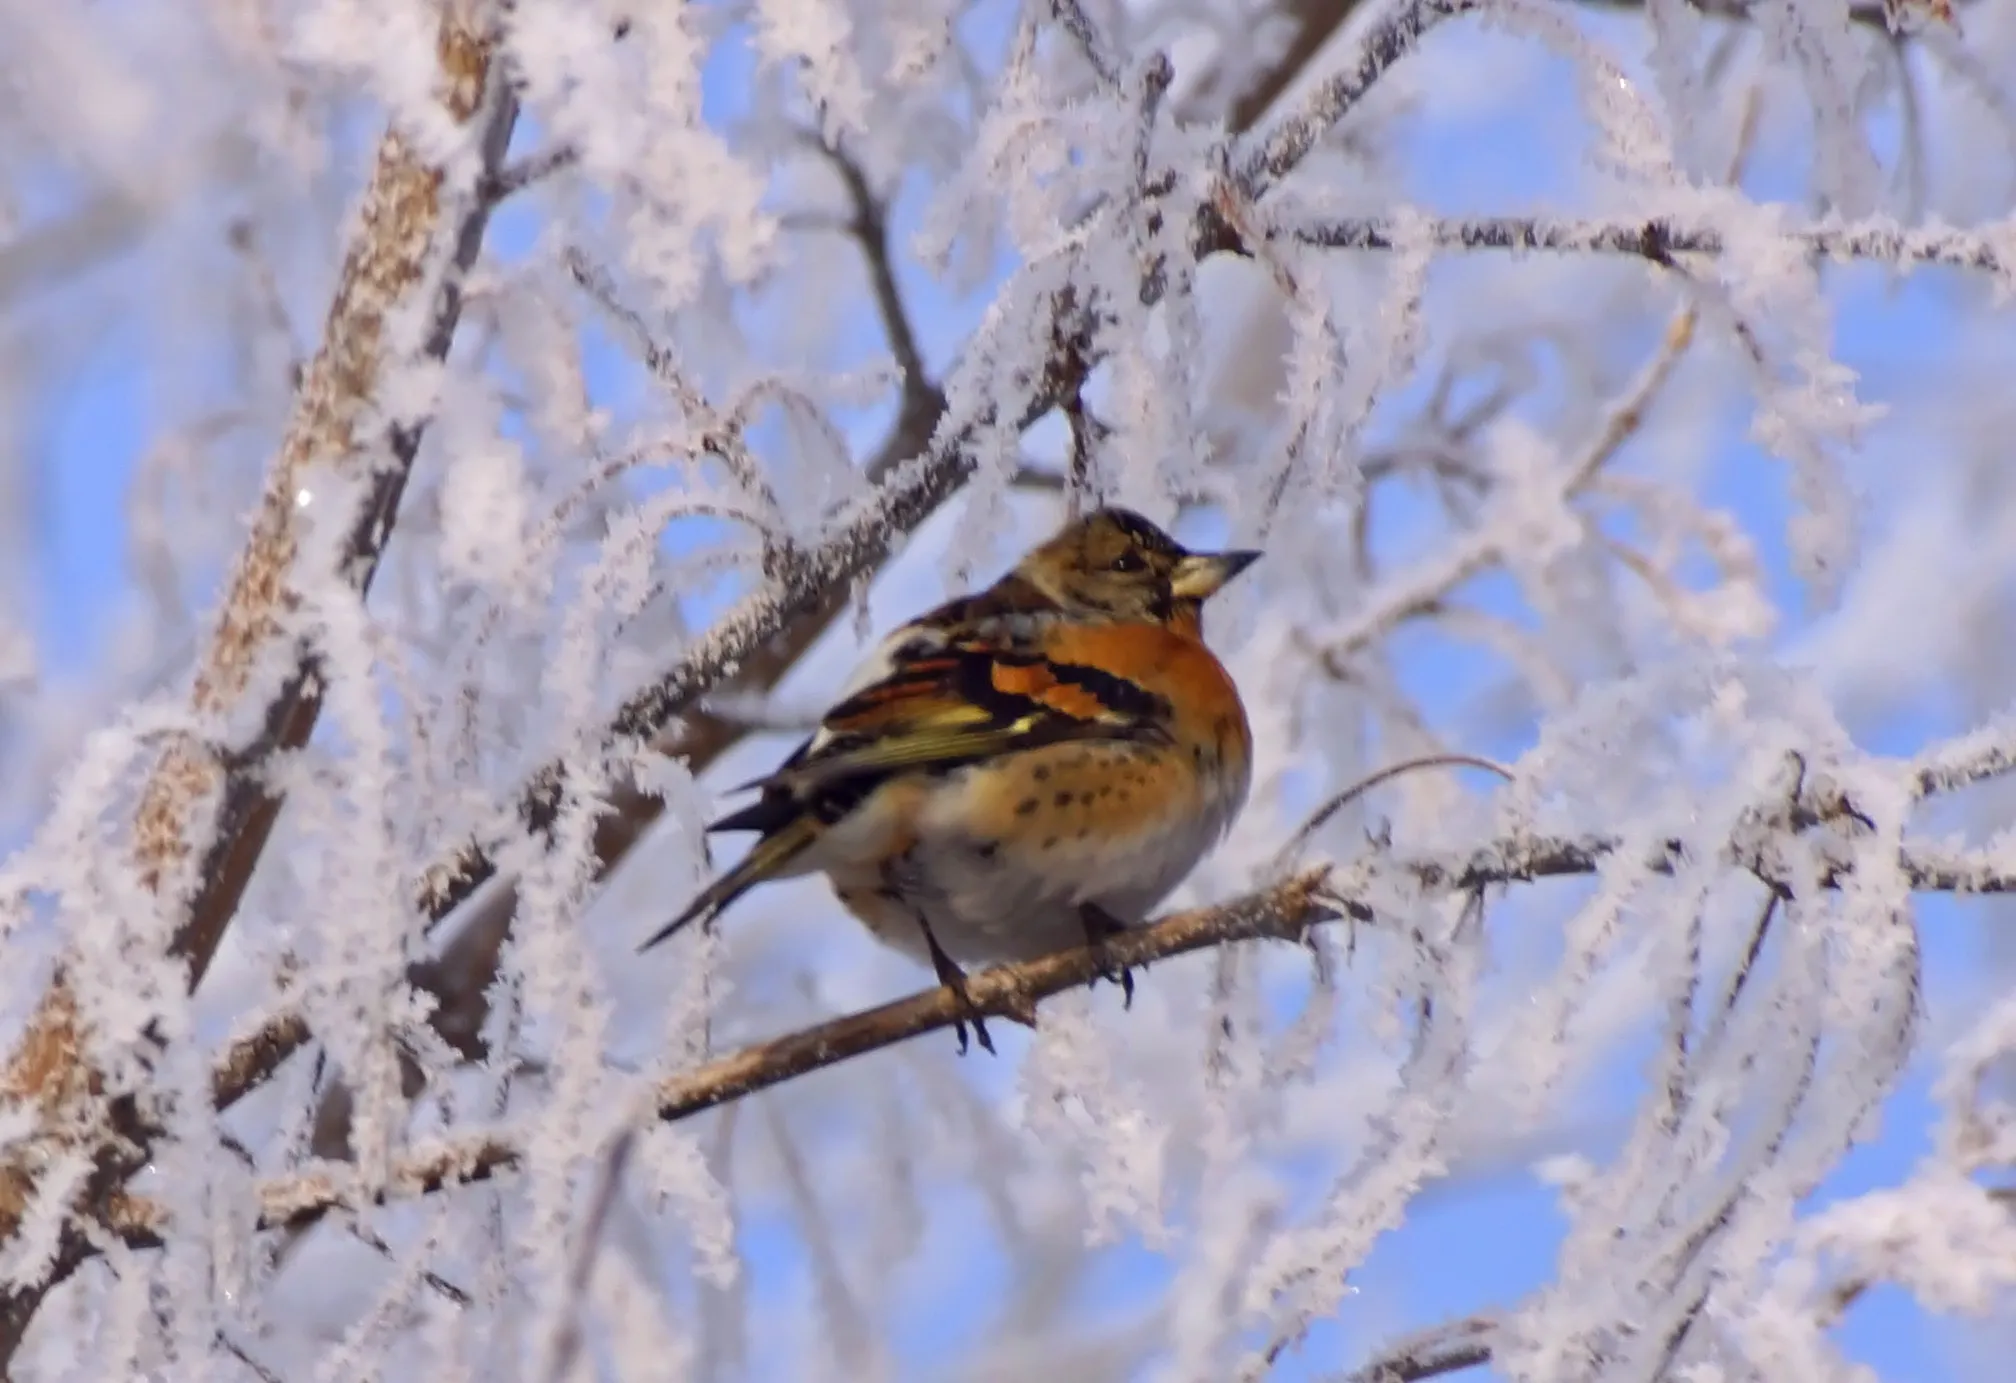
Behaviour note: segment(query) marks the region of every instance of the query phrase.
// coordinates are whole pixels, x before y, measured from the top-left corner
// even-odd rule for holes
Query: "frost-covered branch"
[[[1033,1023],[1040,1002],[1089,983],[1115,964],[1138,969],[1201,950],[1256,940],[1299,941],[1310,927],[1337,920],[1377,926],[1387,899],[1471,896],[1486,888],[1597,874],[1627,844],[1619,837],[1513,834],[1472,850],[1415,855],[1376,847],[1350,863],[1312,867],[1234,901],[1174,914],[1107,940],[1101,950],[1073,948],[1020,964],[997,966],[968,977],[968,998],[983,1016]],[[950,988],[941,986],[734,1052],[660,1081],[647,1101],[653,1118],[675,1122],[914,1037],[950,1028],[972,1013]],[[507,1129],[451,1138],[410,1152],[376,1185],[362,1185],[354,1171],[325,1166],[274,1178],[259,1187],[260,1224],[267,1229],[299,1229],[341,1206],[398,1201],[490,1179],[518,1165],[524,1149]],[[1783,843],[1818,826],[1853,830],[1853,803],[1823,786],[1799,801],[1756,815],[1737,836],[1718,845],[1674,839],[1655,844],[1636,863],[1647,872],[1664,875],[1706,852],[1787,892],[1809,879],[1823,889],[1842,888],[1866,865],[1846,838],[1812,844],[1821,867],[1809,873],[1785,863]],[[1968,852],[1910,845],[1897,853],[1894,865],[1913,890],[1979,894],[2016,892],[2016,867],[1996,852]],[[128,1211],[132,1243],[152,1243],[161,1231],[157,1212]],[[1435,1358],[1454,1359],[1476,1343],[1469,1328]],[[1995,771],[1986,757],[1976,765],[1982,775]]]
[[[1364,600],[1338,628],[1323,632],[1321,657],[1333,675],[1345,675],[1352,660],[1407,622],[1446,610],[1446,603],[1457,590],[1500,562],[1527,537],[1517,523],[1486,519],[1432,556],[1372,584]],[[1652,358],[1607,406],[1592,435],[1561,463],[1552,482],[1563,504],[1587,490],[1639,428],[1695,337],[1696,312],[1686,306],[1672,317]]]
[[[783,553],[769,588],[746,599],[680,666],[628,701],[604,733],[609,761],[626,765],[653,748],[679,754],[697,773],[741,737],[740,727],[694,708],[698,699],[722,682],[742,690],[767,689],[791,667],[841,608],[851,579],[886,556],[889,544],[872,531],[884,508],[898,532],[919,521],[955,489],[962,476],[960,446],[980,420],[970,416],[950,441],[933,444],[944,418],[944,396],[927,374],[895,282],[884,208],[868,194],[865,178],[841,155],[834,156],[856,201],[856,224],[893,351],[905,371],[897,423],[865,470],[881,488],[848,535],[813,553]],[[597,826],[597,878],[606,876],[662,811],[662,802],[645,794],[622,787]],[[474,892],[495,870],[486,854],[477,849],[438,864],[423,877],[419,903],[438,922]],[[553,820],[567,768],[557,761],[536,774],[520,800],[519,812],[527,829],[541,834]],[[501,895],[490,912],[511,910],[510,899]]]
[[[1109,941],[1105,953],[1078,947],[1020,965],[996,967],[968,979],[970,1003],[987,1015],[1030,1022],[1039,1001],[1086,984],[1115,961],[1133,967],[1231,941],[1298,937],[1306,927],[1337,916],[1324,885],[1330,870],[1317,868],[1228,904],[1179,913]],[[803,1075],[935,1031],[948,1029],[971,1012],[951,989],[942,986],[753,1046],[662,1080],[648,1098],[649,1111],[658,1121],[677,1122]],[[408,1154],[374,1187],[360,1186],[353,1171],[328,1166],[272,1179],[259,1187],[260,1223],[265,1229],[302,1228],[341,1206],[403,1200],[489,1179],[518,1165],[523,1149],[506,1131],[450,1139]],[[135,1246],[156,1246],[166,1226],[161,1210],[137,1200],[128,1207],[122,1237]]]
[[[742,600],[675,666],[627,699],[606,727],[592,755],[612,765],[634,762],[650,751],[671,725],[784,629],[888,556],[895,539],[911,530],[956,491],[972,469],[966,446],[974,431],[992,420],[990,406],[976,399],[961,417],[940,424],[935,440],[919,459],[898,469],[870,499],[852,506],[818,548],[781,554],[768,581]],[[572,772],[566,760],[556,760],[534,774],[520,795],[514,813],[424,873],[417,902],[432,918],[443,918],[496,872],[492,849],[519,829],[542,837],[557,819]]]
[[[1291,218],[1272,235],[1312,246],[1362,250],[1395,250],[1427,244],[1447,250],[1617,254],[1639,257],[1662,266],[1685,254],[1721,255],[1729,243],[1721,230],[1656,219],[1639,222],[1528,217],[1420,218],[1401,230],[1391,219],[1370,217],[1304,221]],[[1855,260],[1915,266],[1943,266],[1978,270],[2006,277],[2016,276],[2016,222],[1976,229],[1906,226],[1886,218],[1843,223],[1783,227],[1774,233],[1812,253],[1844,261]]]
[[[476,185],[501,159],[515,122],[516,105],[506,82],[494,80],[492,42],[481,7],[451,7],[438,44],[444,102],[452,118],[469,126],[471,169],[456,182],[395,127],[381,147],[318,351],[303,380],[286,436],[267,480],[252,534],[227,587],[213,639],[197,671],[191,707],[203,719],[244,720],[248,694],[264,706],[256,738],[221,750],[181,744],[167,754],[142,799],[134,844],[145,871],[188,910],[172,948],[190,961],[192,984],[201,979],[263,848],[281,802],[259,779],[270,757],[304,745],[320,712],[321,688],[312,647],[278,687],[256,686],[255,671],[277,643],[304,636],[291,626],[301,583],[318,575],[297,567],[303,559],[326,565],[361,596],[369,590],[428,417],[385,396],[393,374],[445,359],[460,315],[463,277],[475,260],[487,222],[488,203]],[[359,431],[364,417],[381,410],[389,419],[381,436]],[[178,877],[186,862],[201,858],[200,875]],[[195,819],[206,806],[217,813],[213,829]]]
[[[1413,1335],[1380,1351],[1377,1356],[1346,1376],[1343,1383],[1415,1383],[1489,1363],[1492,1356],[1492,1339],[1500,1324],[1490,1316],[1474,1316]]]
[[[1363,0],[1286,0],[1275,8],[1275,17],[1293,23],[1293,34],[1283,46],[1280,58],[1231,104],[1228,125],[1236,134],[1252,126],[1273,104],[1351,16],[1362,6]]]
[[[1846,8],[1846,16],[1851,23],[1888,32],[1898,12],[1911,8],[1921,8],[1931,15],[1947,7],[1947,0],[1854,0]],[[1752,0],[1692,0],[1693,6],[1703,14],[1720,19],[1739,21],[1755,21],[1757,5]],[[1598,9],[1639,10],[1645,8],[1642,0],[1577,0],[1582,4]],[[1964,9],[1979,0],[1960,0],[1960,8]]]
[[[289,1057],[312,1037],[304,1018],[297,1012],[288,1012],[265,1023],[229,1046],[211,1070],[212,1098],[218,1111],[226,1110],[263,1082]]]
[[[1356,63],[1346,64],[1312,91],[1299,107],[1270,126],[1252,149],[1236,161],[1240,191],[1249,198],[1259,197],[1303,160],[1316,143],[1345,117],[1388,70],[1418,46],[1424,35],[1444,21],[1477,8],[1477,0],[1383,0],[1383,8],[1361,39]]]
[[[1070,36],[1097,77],[1109,89],[1117,86],[1121,78],[1120,67],[1108,43],[1086,12],[1080,0],[1052,0],[1052,8],[1060,24]]]
[[[377,569],[427,417],[388,395],[388,379],[445,359],[462,306],[462,281],[481,244],[490,205],[476,186],[501,159],[515,121],[516,101],[497,75],[487,7],[450,6],[437,34],[438,100],[466,133],[465,172],[451,170],[396,126],[383,138],[316,355],[302,379],[248,539],[230,576],[210,641],[197,666],[189,708],[217,744],[186,736],[169,746],[143,791],[132,842],[143,877],[163,899],[172,922],[171,953],[187,963],[190,987],[201,981],[262,854],[282,801],[263,776],[274,756],[302,748],[315,727],[323,695],[311,634],[299,621],[301,587],[340,580],[361,599]],[[37,1105],[73,1139],[96,1120],[83,1107],[97,1078],[90,1072],[70,976],[58,974],[0,1082],[7,1096]],[[11,1164],[0,1179],[0,1241],[13,1235],[25,1210],[31,1179]],[[12,1296],[0,1356],[11,1354],[39,1292]]]

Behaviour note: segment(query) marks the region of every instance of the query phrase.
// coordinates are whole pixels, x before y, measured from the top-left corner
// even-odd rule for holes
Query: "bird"
[[[751,849],[639,947],[646,951],[693,923],[710,924],[749,889],[768,881],[824,872],[842,904],[881,942],[929,966],[964,1005],[955,1029],[961,1055],[967,1050],[966,1020],[987,1052],[994,1044],[966,990],[964,965],[1021,961],[1079,944],[1095,946],[1146,917],[1228,831],[1250,790],[1252,732],[1234,680],[1202,639],[1202,605],[1263,554],[1250,550],[1191,552],[1136,511],[1104,506],[1067,523],[989,588],[946,602],[895,630],[862,660],[814,731],[774,772],[739,786],[758,799],[708,825],[708,832],[758,832]],[[1132,1001],[1132,974],[1102,967]]]

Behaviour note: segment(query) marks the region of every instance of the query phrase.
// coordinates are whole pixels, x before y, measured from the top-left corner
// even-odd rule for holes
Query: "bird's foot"
[[[940,946],[927,926],[924,930],[927,947],[936,977],[940,984],[952,990],[957,1004],[964,1016],[954,1018],[954,1030],[958,1045],[958,1054],[963,1057],[969,1050],[970,1045],[967,1027],[970,1021],[973,1039],[992,1056],[997,1052],[982,1015],[969,994],[965,972]]]
[[[1094,987],[1101,977],[1119,986],[1123,994],[1123,1009],[1131,1010],[1135,987],[1131,970],[1123,964],[1113,963],[1107,943],[1125,929],[1123,924],[1096,903],[1087,902],[1081,905],[1080,911],[1088,946],[1094,950],[1101,966],[1090,983]]]

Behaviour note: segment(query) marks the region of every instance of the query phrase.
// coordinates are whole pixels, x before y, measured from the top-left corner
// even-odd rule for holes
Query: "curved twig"
[[[1509,783],[1515,777],[1509,768],[1493,760],[1460,753],[1439,753],[1400,761],[1361,778],[1326,801],[1290,837],[1273,859],[1270,868],[1273,873],[1284,873],[1315,833],[1345,806],[1372,789],[1396,778],[1417,770],[1434,767],[1470,767],[1490,771]]]

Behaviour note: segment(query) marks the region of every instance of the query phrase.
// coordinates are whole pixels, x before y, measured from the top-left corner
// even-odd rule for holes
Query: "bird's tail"
[[[822,827],[814,815],[804,811],[760,838],[741,861],[710,884],[677,916],[651,936],[639,948],[640,952],[655,946],[693,922],[709,923],[750,888],[778,875],[816,839]],[[723,821],[715,827],[736,828]]]

